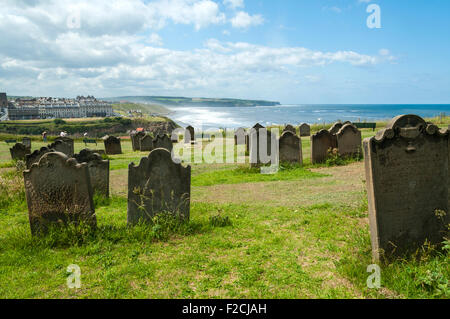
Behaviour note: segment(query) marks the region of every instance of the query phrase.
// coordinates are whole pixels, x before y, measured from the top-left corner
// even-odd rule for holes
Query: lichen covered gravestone
[[[57,140],[51,144],[47,146],[47,148],[52,149],[58,152],[60,152],[70,157],[73,156],[73,147],[69,144],[61,140]]]
[[[301,139],[296,135],[289,131],[285,131],[282,135],[279,140],[279,156],[280,162],[285,162],[302,164],[302,148]]]
[[[170,138],[165,134],[158,134],[153,140],[153,149],[162,148],[166,149],[171,152],[172,152],[173,148],[173,144]]]
[[[339,131],[336,135],[337,141],[337,146],[339,155],[345,157],[358,155],[362,154],[362,142],[361,131],[357,127],[352,124],[345,124]]]
[[[299,128],[300,136],[303,137],[310,136],[311,134],[311,130],[310,125],[309,125],[305,123],[304,123],[302,124],[301,124]]]
[[[184,137],[185,143],[189,143],[194,144],[195,142],[195,132],[193,127],[192,126],[188,126],[185,131],[185,135]]]
[[[328,130],[322,130],[317,133],[311,136],[311,164],[322,163],[327,160],[329,154],[329,150],[337,147],[335,138]]]
[[[94,195],[97,194],[107,198],[109,195],[109,175],[110,165],[109,160],[103,160],[100,154],[88,149],[82,149],[79,154],[75,154],[74,157],[78,163],[87,163],[89,171],[90,179],[93,192]]]
[[[122,154],[121,143],[121,139],[113,136],[107,136],[103,138],[104,141],[105,151],[107,155],[111,155]]]
[[[174,163],[172,159],[171,154],[168,150],[159,148],[152,151],[149,156],[141,159],[139,166],[137,166],[133,163],[129,164],[128,185],[128,208],[127,221],[129,225],[134,225],[140,222],[146,222],[151,221],[154,216],[160,213],[168,213],[189,221],[190,213],[190,197],[191,175],[191,166],[184,167],[180,164]]]
[[[450,221],[449,175],[450,171],[449,151],[449,130],[439,130],[437,126],[427,123],[417,115],[405,115],[394,118],[383,131],[379,131],[375,137],[364,139],[365,166],[369,208],[369,218],[373,257],[377,260],[383,257],[389,258],[413,252],[427,241],[432,244],[441,244],[448,233],[447,227]]]
[[[40,158],[47,153],[51,152],[55,152],[55,150],[47,147],[43,147],[38,150],[36,150],[30,154],[27,154],[25,160],[27,169],[30,169],[32,164],[39,162]]]
[[[25,160],[26,156],[27,155],[31,153],[31,149],[21,143],[16,143],[10,150],[11,158],[14,160]]]
[[[50,152],[41,157],[38,163],[33,164],[29,170],[24,171],[24,176],[25,190],[28,207],[31,230],[32,234],[37,234],[42,232],[46,232],[51,224],[62,225],[69,223],[73,223],[77,224],[81,221],[90,226],[96,226],[96,219],[92,191],[87,164],[78,164],[76,160],[68,157],[64,154],[59,152]]]
[[[153,138],[150,134],[146,134],[145,136],[140,139],[140,151],[145,152],[149,152],[153,150]]]
[[[66,137],[58,137],[54,140],[57,141],[62,141],[70,146],[70,148],[68,152],[66,153],[65,154],[69,156],[69,157],[74,155],[74,140],[70,138],[65,136]]]

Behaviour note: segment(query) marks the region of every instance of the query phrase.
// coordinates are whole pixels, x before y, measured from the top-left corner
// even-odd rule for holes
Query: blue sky
[[[273,1],[251,0],[107,0],[87,1],[4,0],[3,9],[0,13],[0,89],[11,95],[70,96],[93,94],[97,96],[144,95],[166,95],[239,98],[276,100],[285,103],[450,103],[450,43],[448,39],[450,27],[450,1],[444,0],[289,0]],[[368,28],[366,21],[370,14],[365,9],[374,3],[380,8],[381,28]]]

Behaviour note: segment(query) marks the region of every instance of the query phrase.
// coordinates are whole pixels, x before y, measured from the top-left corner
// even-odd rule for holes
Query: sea
[[[438,116],[443,114],[450,115],[450,104],[438,104],[420,105],[406,104],[402,105],[398,104],[379,104],[335,105],[331,104],[323,105],[300,104],[296,105],[261,106],[249,107],[170,107],[172,113],[170,117],[181,126],[186,126],[191,125],[196,128],[204,130],[209,129],[251,127],[258,123],[264,126],[289,124],[296,125],[303,123],[313,124],[332,123],[339,121],[364,122],[386,121],[398,115],[407,114],[415,114],[425,118]]]

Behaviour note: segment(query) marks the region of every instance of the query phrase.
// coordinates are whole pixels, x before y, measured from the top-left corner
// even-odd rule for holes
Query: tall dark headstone
[[[145,136],[140,139],[140,151],[145,152],[149,152],[153,150],[153,138],[150,134],[146,134]]]
[[[249,137],[249,149],[250,161],[251,167],[258,167],[263,165],[274,164],[278,164],[278,147],[277,145],[278,141],[276,136],[269,130],[264,127],[258,123],[250,130]],[[272,148],[276,149],[272,152]]]
[[[331,150],[337,147],[336,142],[335,136],[332,135],[328,130],[322,130],[317,133],[311,136],[311,163],[313,164],[322,163],[326,161],[328,157],[330,150]]]
[[[190,196],[191,174],[191,166],[184,167],[180,164],[174,163],[172,159],[171,154],[168,150],[159,148],[152,151],[149,156],[141,159],[139,166],[137,166],[133,163],[129,164],[128,187],[128,215],[127,220],[129,225],[133,225],[138,223],[151,221],[154,216],[158,214],[171,214],[189,221],[190,213]]]
[[[357,127],[352,124],[345,124],[339,131],[336,135],[337,141],[337,146],[339,155],[344,157],[353,156],[357,155],[362,154],[362,142],[361,131]]]
[[[305,123],[301,124],[299,129],[300,133],[301,138],[302,137],[306,137],[311,135],[311,130],[310,125],[309,125]]]
[[[245,145],[247,142],[247,137],[248,137],[247,133],[244,128],[241,127],[236,130],[234,134],[235,145]]]
[[[432,244],[440,244],[448,234],[447,226],[450,222],[450,198],[449,194],[450,178],[450,146],[448,130],[439,130],[437,126],[427,123],[417,115],[403,115],[392,119],[385,129],[377,133],[375,137],[364,139],[365,166],[369,208],[369,218],[373,256],[375,260],[384,257],[388,259],[412,252],[419,248],[427,241]]]
[[[279,156],[280,162],[285,162],[303,164],[302,152],[302,148],[301,139],[295,134],[290,131],[285,131],[282,135],[279,140]]]
[[[144,137],[145,135],[145,133],[143,132],[137,132],[135,131],[131,133],[130,136],[132,144],[132,147],[133,151],[140,151],[141,147],[140,146],[140,139]]]

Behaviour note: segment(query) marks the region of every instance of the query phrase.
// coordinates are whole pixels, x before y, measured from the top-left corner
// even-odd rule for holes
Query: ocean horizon
[[[196,128],[207,129],[249,127],[259,123],[265,126],[290,124],[294,125],[298,125],[302,123],[314,124],[333,123],[337,121],[366,122],[383,121],[387,121],[396,116],[404,114],[415,114],[425,118],[436,117],[443,113],[450,113],[450,104],[285,104],[276,106],[234,107],[182,107],[168,107],[173,112],[170,116],[175,122],[182,126],[186,126],[191,125]]]

